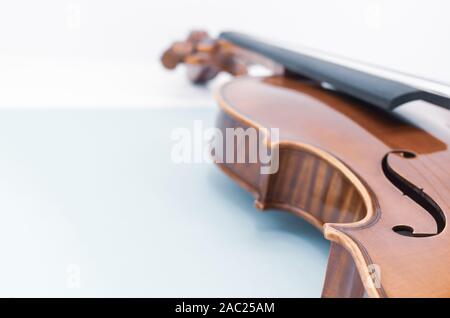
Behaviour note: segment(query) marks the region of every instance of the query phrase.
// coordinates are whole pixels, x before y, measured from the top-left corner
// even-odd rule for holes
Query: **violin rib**
[[[450,127],[450,112],[428,104],[421,100],[427,100],[438,105],[448,107],[450,99],[396,82],[389,81],[334,64],[327,63],[235,33],[223,33],[220,39],[213,39],[204,32],[192,32],[186,41],[173,44],[163,55],[162,62],[170,70],[180,63],[186,63],[190,80],[196,83],[204,83],[223,71],[238,77],[228,82],[217,91],[216,97],[221,109],[217,126],[225,136],[228,128],[247,130],[252,127],[264,133],[257,135],[258,147],[262,144],[276,152],[277,169],[270,174],[262,173],[264,163],[261,159],[252,161],[221,160],[214,151],[218,167],[254,196],[256,208],[263,209],[275,208],[288,211],[305,219],[318,228],[331,243],[331,248],[322,297],[450,297],[450,232],[447,225],[450,209],[450,155],[448,134],[439,135],[429,132],[432,128],[420,128],[402,116],[402,109],[391,110],[399,105],[410,100],[427,111],[427,115],[439,119],[444,127]],[[252,64],[264,65],[273,71],[273,76],[258,78],[245,76]],[[249,142],[232,143],[232,160],[236,153],[249,153]],[[272,129],[279,129],[279,140],[271,141]],[[323,89],[320,82],[331,84],[338,91]],[[222,147],[220,154],[227,153]]]
[[[442,227],[430,213],[410,197],[404,194],[387,178],[383,169],[383,159],[389,154],[390,167],[407,182],[426,192],[428,199],[438,205],[444,219],[449,210],[448,192],[450,188],[449,168],[450,156],[447,143],[401,119],[394,117],[348,97],[328,92],[309,82],[289,79],[282,76],[263,78],[242,77],[225,84],[216,94],[221,110],[218,122],[219,129],[253,127],[266,130],[272,128],[280,128],[279,169],[275,174],[264,175],[260,173],[260,163],[218,163],[219,167],[255,196],[257,208],[276,208],[289,211],[304,218],[321,230],[332,245],[323,293],[323,297],[353,297],[367,295],[371,297],[450,297],[450,276],[446,271],[450,260],[450,235],[446,226]],[[393,230],[400,224],[407,224],[417,233],[437,233],[430,236],[404,236]],[[416,154],[414,158],[390,158],[401,150]]]

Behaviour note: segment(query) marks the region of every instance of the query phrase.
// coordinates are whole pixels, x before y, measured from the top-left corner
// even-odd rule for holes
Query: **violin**
[[[263,133],[257,137],[259,143],[267,146],[276,155],[277,167],[272,173],[262,173],[263,162],[259,159],[251,162],[221,159],[216,161],[217,166],[227,175],[252,194],[258,209],[278,209],[288,211],[310,222],[331,242],[331,246],[322,295],[328,297],[450,297],[450,232],[447,223],[450,211],[450,162],[449,139],[413,122],[394,110],[408,102],[415,107],[423,107],[429,116],[438,116],[446,128],[450,128],[450,99],[445,95],[284,48],[240,33],[224,32],[215,40],[205,32],[196,30],[184,41],[176,42],[161,56],[162,64],[171,70],[181,63],[186,65],[189,79],[195,83],[206,83],[222,71],[235,76],[220,87],[215,96],[220,108],[216,126],[224,133],[229,128],[246,130],[252,127]],[[268,76],[250,76],[249,69],[254,64],[266,66],[273,73]],[[234,150],[249,151],[248,142],[234,143]],[[274,141],[271,135],[274,128],[278,129],[278,138]]]

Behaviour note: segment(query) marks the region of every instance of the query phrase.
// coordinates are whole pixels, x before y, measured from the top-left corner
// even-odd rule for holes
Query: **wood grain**
[[[280,75],[266,78],[239,78],[222,86],[216,95],[222,110],[217,125],[222,129],[229,127],[253,127],[265,130],[271,128],[280,128],[280,169],[274,175],[260,175],[259,163],[248,164],[218,163],[219,167],[245,188],[254,194],[257,207],[262,209],[277,208],[289,211],[306,219],[323,232],[325,237],[333,242],[323,295],[335,297],[349,297],[367,295],[371,297],[450,297],[450,275],[447,270],[450,263],[450,233],[446,224],[440,233],[436,222],[427,210],[417,203],[417,198],[403,192],[386,177],[382,162],[389,155],[389,165],[400,177],[421,189],[416,196],[426,192],[425,198],[440,207],[446,223],[450,204],[450,155],[447,142],[399,117],[389,115],[357,100],[328,91],[306,81],[289,79]],[[407,225],[416,233],[430,233],[429,237],[410,237],[392,230],[397,225]],[[380,270],[375,280],[370,269],[375,264]],[[401,155],[402,151],[414,153],[414,157],[408,158]],[[364,294],[360,291],[364,284]],[[447,119],[450,124],[450,114]]]

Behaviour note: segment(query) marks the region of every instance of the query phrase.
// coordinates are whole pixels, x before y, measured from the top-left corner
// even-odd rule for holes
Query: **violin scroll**
[[[185,41],[178,41],[172,44],[162,55],[161,59],[162,65],[168,69],[174,69],[177,65],[182,63],[188,65],[188,76],[191,81],[195,83],[204,83],[214,78],[219,72],[224,71],[234,76],[238,76],[247,74],[247,63],[240,58],[237,53],[238,49],[228,42],[220,39],[213,39],[206,31],[192,31]]]

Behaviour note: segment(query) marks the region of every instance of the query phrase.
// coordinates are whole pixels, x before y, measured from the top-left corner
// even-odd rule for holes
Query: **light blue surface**
[[[0,296],[109,296],[256,297],[263,296],[286,297],[320,297],[330,244],[310,224],[288,213],[278,212],[262,213],[253,208],[253,198],[211,164],[173,164],[170,159],[172,129],[178,127],[190,128],[197,118],[213,124],[215,109],[191,108],[170,109],[72,110],[0,110],[0,250],[2,257],[0,264]],[[72,285],[74,265],[77,273],[76,283]]]

